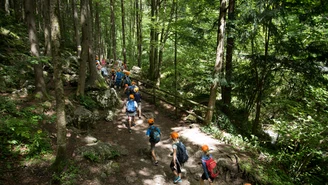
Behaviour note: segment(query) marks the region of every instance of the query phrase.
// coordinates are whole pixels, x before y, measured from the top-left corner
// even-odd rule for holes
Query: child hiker
[[[128,130],[131,134],[132,133],[131,128],[131,123],[133,127],[134,125],[135,127],[135,122],[134,124],[136,112],[138,108],[137,102],[135,101],[134,100],[134,96],[132,93],[129,97],[129,98],[126,104],[126,113],[128,117]]]
[[[171,133],[172,145],[173,152],[172,156],[172,160],[170,166],[170,167],[173,172],[175,176],[173,180],[174,183],[177,183],[182,182],[181,177],[181,168],[184,163],[188,160],[189,156],[188,157],[188,152],[184,144],[180,141],[179,140],[179,135],[177,132],[173,132]]]
[[[158,166],[158,162],[156,158],[155,149],[155,145],[160,141],[161,133],[159,128],[155,126],[154,125],[154,120],[155,119],[151,118],[147,120],[149,121],[148,122],[149,126],[146,132],[146,135],[149,136],[150,147],[151,149],[151,153],[154,163],[155,166]]]
[[[209,149],[208,145],[203,145],[201,148],[201,149],[203,152],[203,154],[201,160],[202,167],[204,172],[201,177],[200,181],[200,185],[204,185],[204,180],[208,180],[209,184],[209,185],[213,185],[213,182],[216,177],[219,174],[214,172],[216,168],[216,162],[213,160],[212,155],[209,154]]]

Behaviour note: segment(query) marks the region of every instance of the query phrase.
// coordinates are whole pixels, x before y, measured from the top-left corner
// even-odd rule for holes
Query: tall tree
[[[62,61],[60,57],[61,56],[60,41],[61,37],[60,32],[59,18],[56,12],[58,10],[58,6],[57,1],[50,1],[50,8],[51,28],[51,32],[52,54],[52,60],[54,68],[55,91],[56,101],[56,111],[57,133],[57,150],[56,157],[55,161],[53,165],[54,168],[57,173],[61,172],[63,167],[61,164],[67,160],[66,155],[66,124],[64,92],[63,84],[62,79]]]
[[[94,48],[95,54],[99,56],[100,57],[101,57],[101,49],[100,45],[101,47],[100,41],[101,43],[101,34],[100,23],[101,25],[100,20],[100,15],[99,15],[100,13],[99,2],[96,2],[95,7],[95,32],[94,36],[95,40],[95,44]],[[100,61],[101,58],[99,58]]]
[[[122,16],[121,14],[122,22],[122,49],[123,61],[125,65],[127,61],[126,54],[126,47],[125,40],[126,42],[125,37],[125,19],[124,4],[124,0],[121,0],[121,10]]]
[[[79,28],[80,30],[80,25],[78,13],[76,5],[76,0],[71,0],[71,3],[73,15],[74,30],[75,36],[75,40],[77,52],[77,57],[80,58],[81,52],[81,46],[80,35]]]
[[[86,6],[87,15],[88,19],[86,19],[87,23],[85,26],[87,26],[88,34],[88,41],[89,39],[88,46],[88,67],[90,76],[89,77],[87,82],[87,86],[92,87],[96,87],[98,83],[96,83],[97,80],[98,82],[101,78],[98,72],[97,71],[95,63],[95,59],[93,41],[93,28],[92,30],[93,23],[92,19],[93,20],[91,11],[93,4],[92,5],[92,0],[86,0],[88,1]]]
[[[111,55],[113,56],[111,56],[114,60],[115,62],[116,60],[116,36],[115,19],[115,2],[114,0],[110,0],[110,12],[111,10],[110,17],[110,23],[111,27],[110,25],[111,32],[110,30],[111,34]]]
[[[222,76],[221,72],[222,68],[222,64],[224,60],[224,38],[225,34],[226,18],[226,13],[227,9],[226,8],[227,0],[221,0],[220,7],[219,23],[220,25],[218,32],[219,32],[218,37],[218,45],[216,53],[216,60],[213,72],[213,77],[212,75],[213,81],[210,90],[210,95],[208,104],[208,108],[205,119],[205,124],[210,124],[212,120],[213,114],[214,113],[217,94],[217,90],[219,85],[219,81],[221,80]]]
[[[225,106],[223,111],[226,113],[230,112],[229,111],[225,109],[229,109],[229,105],[231,104],[231,94],[232,86],[231,88],[232,70],[232,60],[234,45],[234,35],[233,30],[234,24],[233,22],[235,18],[234,14],[235,8],[235,0],[229,0],[228,13],[227,35],[227,48],[226,57],[225,74],[225,78],[227,82],[223,87],[222,85],[222,99]]]
[[[31,53],[32,57],[34,57],[36,62],[33,64],[35,76],[35,95],[40,98],[48,97],[47,96],[46,87],[43,74],[43,65],[40,60],[40,54],[39,43],[36,29],[35,18],[35,13],[34,15],[35,9],[35,4],[36,6],[35,0],[26,0],[25,3],[25,8],[28,27],[30,45]]]
[[[137,56],[138,66],[141,67],[142,51],[142,0],[136,0],[136,10],[137,32],[137,48],[138,52]]]
[[[149,61],[149,68],[148,75],[151,80],[155,82],[156,78],[156,71],[158,56],[157,58],[158,50],[158,30],[157,25],[158,7],[158,1],[156,0],[151,0],[151,19],[150,38],[150,42]]]
[[[90,41],[89,24],[88,18],[89,20],[88,7],[88,0],[81,0],[81,15],[82,35],[82,49],[80,62],[79,71],[79,79],[78,83],[77,96],[84,96],[86,75],[87,64],[89,59],[89,45]]]
[[[44,26],[43,24],[44,32],[44,42],[45,50],[44,55],[49,56],[51,56],[51,30],[50,13],[50,0],[44,0],[43,3],[43,20]]]

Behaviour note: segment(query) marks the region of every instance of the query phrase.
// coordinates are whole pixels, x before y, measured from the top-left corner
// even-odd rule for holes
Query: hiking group
[[[179,135],[177,132],[173,132],[169,135],[172,141],[172,154],[171,152],[172,159],[170,163],[170,168],[174,175],[173,182],[174,184],[183,182],[181,176],[182,172],[182,167],[189,158],[188,152],[185,145],[179,139]],[[209,153],[209,148],[206,144],[201,147],[203,154],[200,160],[199,164],[202,164],[203,172],[200,181],[200,185],[204,185],[204,181],[206,180],[212,185],[214,180],[219,174],[216,165],[215,161]],[[146,135],[149,136],[150,150],[151,156],[155,166],[158,166],[159,162],[157,159],[155,152],[155,148],[156,144],[160,141],[162,135],[160,129],[154,125],[154,118],[149,118],[148,121],[149,126],[146,132]]]
[[[128,123],[127,125],[129,134],[133,132],[131,128],[135,126],[135,118],[137,115],[140,120],[141,118],[141,99],[142,97],[139,91],[139,87],[137,86],[135,81],[131,81],[130,76],[130,72],[125,69],[127,69],[126,64],[122,65],[122,61],[118,60],[117,62],[106,63],[103,58],[101,63],[99,62],[96,56],[96,66],[98,70],[102,77],[104,77],[109,86],[120,89],[123,87],[124,88],[123,92],[126,97],[126,114],[128,118]],[[170,168],[174,175],[173,182],[174,184],[182,182],[181,173],[182,175],[182,168],[183,164],[187,161],[189,157],[186,147],[179,139],[179,135],[177,132],[173,132],[169,135],[172,140],[172,154],[171,152],[172,159],[170,164]],[[201,149],[203,153],[199,163],[202,165],[203,173],[200,180],[200,184],[204,185],[204,181],[208,181],[210,185],[212,185],[214,180],[218,175],[218,171],[216,167],[216,163],[212,156],[209,153],[209,148],[207,145],[203,145]],[[149,126],[147,130],[146,129],[146,134],[149,138],[150,147],[150,151],[151,157],[155,166],[158,166],[159,162],[156,157],[155,148],[156,144],[160,142],[162,133],[158,127],[154,125],[155,119],[151,118],[147,120]],[[111,67],[110,75],[106,69]]]

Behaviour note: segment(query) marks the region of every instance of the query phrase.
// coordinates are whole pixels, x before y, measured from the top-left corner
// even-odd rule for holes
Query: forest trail
[[[181,124],[169,118],[169,113],[165,113],[165,110],[160,110],[155,106],[143,101],[142,106],[143,115],[141,119],[136,118],[136,126],[132,128],[132,133],[129,133],[126,125],[127,121],[127,117],[125,114],[125,108],[123,103],[116,120],[113,122],[109,122],[103,121],[97,125],[96,129],[92,131],[92,136],[103,142],[111,143],[120,146],[128,151],[128,155],[119,158],[119,173],[109,177],[105,184],[114,184],[127,185],[131,184],[150,185],[169,185],[173,184],[173,174],[169,167],[172,158],[170,154],[172,150],[170,135],[171,131],[177,131],[180,135],[181,139],[187,147],[190,157],[187,163],[184,165],[181,185],[192,185],[199,184],[199,180],[202,170],[201,166],[198,164],[199,160],[199,150],[202,144],[207,144],[213,151],[213,153],[225,147],[226,146],[217,140],[201,132],[197,126],[191,127],[188,125]],[[148,127],[147,119],[148,115],[154,115],[155,121],[155,126],[158,126],[161,130],[162,134],[161,141],[157,144],[155,149],[157,157],[158,157],[159,165],[155,166],[152,161],[149,152],[150,147],[149,145],[148,138],[145,134]],[[83,184],[100,184],[96,177],[83,182]],[[196,172],[194,169],[192,174],[188,168],[198,169]],[[218,183],[222,184],[226,183]]]

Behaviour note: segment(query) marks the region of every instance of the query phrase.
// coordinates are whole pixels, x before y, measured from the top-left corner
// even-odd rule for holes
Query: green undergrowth
[[[0,111],[2,115],[0,119],[0,151],[2,160],[10,158],[17,158],[20,156],[27,158],[31,158],[38,157],[42,155],[46,154],[51,151],[51,143],[48,132],[42,129],[40,124],[41,124],[43,120],[52,120],[43,114],[41,114],[36,111],[38,106],[30,106],[22,108],[16,108],[20,106],[14,101],[8,98],[0,97],[0,101],[3,103],[0,106]]]

